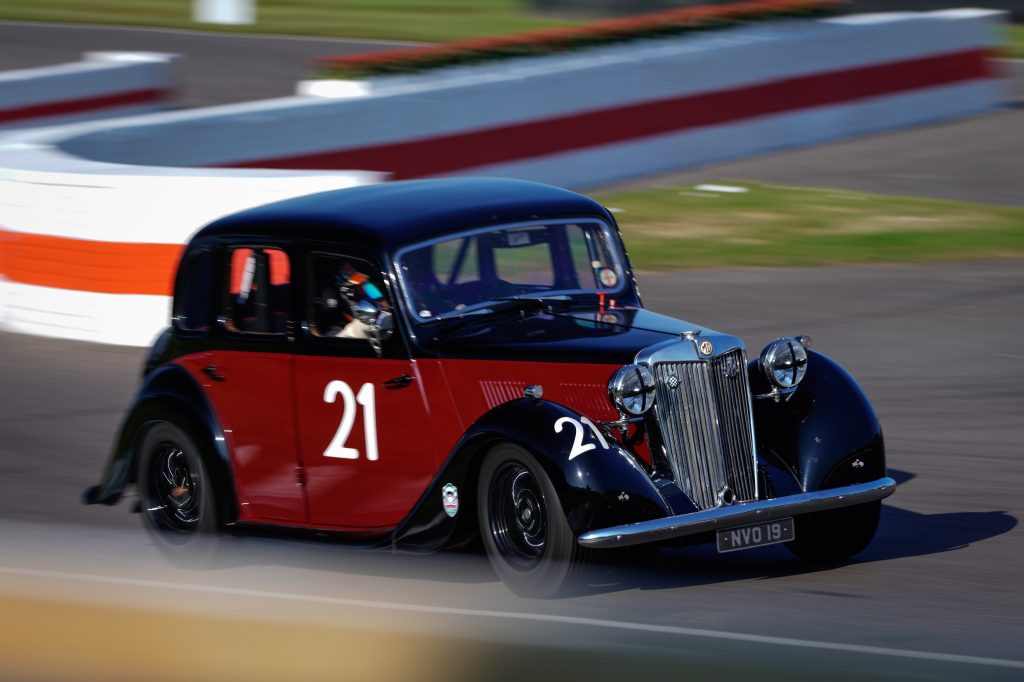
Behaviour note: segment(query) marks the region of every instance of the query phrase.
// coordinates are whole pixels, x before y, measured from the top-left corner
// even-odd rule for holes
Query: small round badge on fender
[[[459,508],[459,503],[457,487],[451,483],[447,483],[442,489],[442,499],[444,510],[449,517],[455,517]]]

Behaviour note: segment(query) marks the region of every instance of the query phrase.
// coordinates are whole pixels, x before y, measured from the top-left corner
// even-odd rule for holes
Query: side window
[[[224,313],[225,326],[229,331],[248,334],[285,334],[287,330],[291,270],[287,254],[280,249],[256,247],[231,249],[229,264],[228,288]]]
[[[179,284],[174,303],[174,322],[178,329],[194,332],[209,332],[212,314],[211,298],[213,275],[213,255],[210,251],[204,250],[191,254],[179,269]]]
[[[381,312],[391,313],[391,305],[386,296],[382,274],[376,266],[362,259],[331,254],[312,254],[311,259],[308,316],[310,332],[316,337],[356,340],[370,341],[370,323]]]

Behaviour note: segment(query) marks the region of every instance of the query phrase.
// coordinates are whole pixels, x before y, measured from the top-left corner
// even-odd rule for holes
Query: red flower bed
[[[513,57],[543,55],[632,40],[678,35],[686,32],[724,27],[740,23],[790,17],[818,16],[832,13],[844,0],[752,0],[726,5],[687,7],[620,19],[598,21],[576,27],[538,30],[514,35],[464,40],[426,47],[410,48],[360,55],[324,58],[317,61],[318,75],[330,78],[356,79],[379,75],[416,72],[452,65],[477,63]]]

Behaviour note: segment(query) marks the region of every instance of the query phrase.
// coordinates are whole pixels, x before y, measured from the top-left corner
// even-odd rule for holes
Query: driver
[[[321,325],[324,335],[342,338],[369,339],[369,326],[356,318],[354,312],[356,304],[360,301],[371,301],[381,310],[388,310],[388,304],[381,290],[371,281],[369,276],[359,271],[350,262],[346,262],[336,271],[332,284],[325,287],[320,297],[321,319],[326,320],[326,324]]]

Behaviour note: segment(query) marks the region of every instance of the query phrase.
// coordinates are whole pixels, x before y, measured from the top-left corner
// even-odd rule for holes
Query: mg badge
[[[708,340],[702,340],[699,345],[699,350],[702,355],[709,356],[713,353],[713,347],[712,343]]]
[[[666,381],[667,387],[673,390],[678,388],[680,382],[679,377],[675,374],[671,374],[667,377]]]

